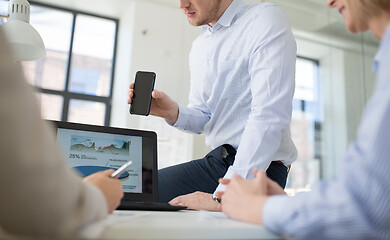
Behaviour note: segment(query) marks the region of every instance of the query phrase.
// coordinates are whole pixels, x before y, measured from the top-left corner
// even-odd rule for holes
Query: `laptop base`
[[[181,206],[173,206],[167,203],[153,202],[126,202],[128,203],[123,203],[116,209],[119,210],[139,210],[158,211],[177,211],[187,209],[187,207]]]

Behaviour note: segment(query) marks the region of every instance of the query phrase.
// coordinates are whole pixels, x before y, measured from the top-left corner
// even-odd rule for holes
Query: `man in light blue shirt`
[[[220,182],[227,185],[225,193],[216,193],[222,200],[222,210],[228,215],[236,219],[264,225],[273,232],[292,239],[390,239],[390,93],[390,2],[386,0],[328,0],[328,6],[337,7],[340,13],[344,16],[348,30],[352,32],[360,32],[370,29],[381,41],[379,50],[375,58],[374,71],[377,76],[374,94],[366,107],[358,130],[357,139],[350,145],[344,158],[340,165],[337,177],[329,181],[323,182],[317,186],[310,192],[298,194],[294,197],[287,197],[281,188],[265,176],[264,172],[255,172],[255,180],[245,180],[236,175],[230,180],[220,180]]]
[[[284,187],[287,177],[288,167],[296,158],[297,152],[290,135],[290,126],[295,79],[296,44],[288,21],[283,11],[272,3],[253,4],[247,5],[241,0],[179,0],[180,7],[187,16],[190,23],[195,26],[203,26],[203,33],[193,42],[190,58],[191,86],[188,106],[183,106],[175,102],[162,92],[155,90],[153,96],[151,114],[162,117],[170,124],[180,129],[206,135],[206,144],[214,150],[202,159],[160,170],[159,175],[159,201],[167,202],[174,198],[171,204],[184,205],[194,209],[217,210],[218,203],[211,198],[214,191],[223,189],[218,184],[218,178],[223,177],[230,178],[234,173],[246,178],[253,178],[251,168],[267,170],[268,176]],[[131,103],[133,84],[131,86],[129,103]]]

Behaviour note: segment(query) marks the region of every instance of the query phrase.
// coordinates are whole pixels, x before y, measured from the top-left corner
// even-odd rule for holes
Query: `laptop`
[[[63,151],[68,162],[82,178],[96,172],[109,169],[117,169],[127,162],[132,160],[132,165],[123,173],[119,176],[119,180],[122,181],[124,196],[117,210],[142,210],[173,211],[185,209],[187,207],[177,206],[172,206],[167,203],[162,203],[158,202],[158,185],[157,154],[157,136],[155,132],[139,130],[115,128],[111,127],[89,125],[74,123],[55,121],[51,121],[56,128],[57,142]]]

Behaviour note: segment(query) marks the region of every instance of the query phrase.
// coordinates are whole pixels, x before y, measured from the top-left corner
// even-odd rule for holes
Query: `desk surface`
[[[239,222],[228,218],[222,213],[216,213],[192,211],[166,212],[134,211],[116,211],[116,222],[106,227],[101,237],[104,239],[191,239],[267,239],[281,239],[264,228],[265,227]]]

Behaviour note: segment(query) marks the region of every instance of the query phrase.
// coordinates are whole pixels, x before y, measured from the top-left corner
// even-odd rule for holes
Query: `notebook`
[[[124,195],[118,210],[146,210],[171,211],[185,209],[185,207],[177,206],[172,206],[167,203],[158,203],[158,196],[157,151],[157,136],[155,132],[139,130],[107,127],[55,121],[51,121],[56,128],[57,142],[62,150],[69,164],[80,176],[84,177],[96,172],[108,169],[117,169],[125,163],[129,161],[133,162],[127,171],[120,175],[119,179],[122,183]]]

